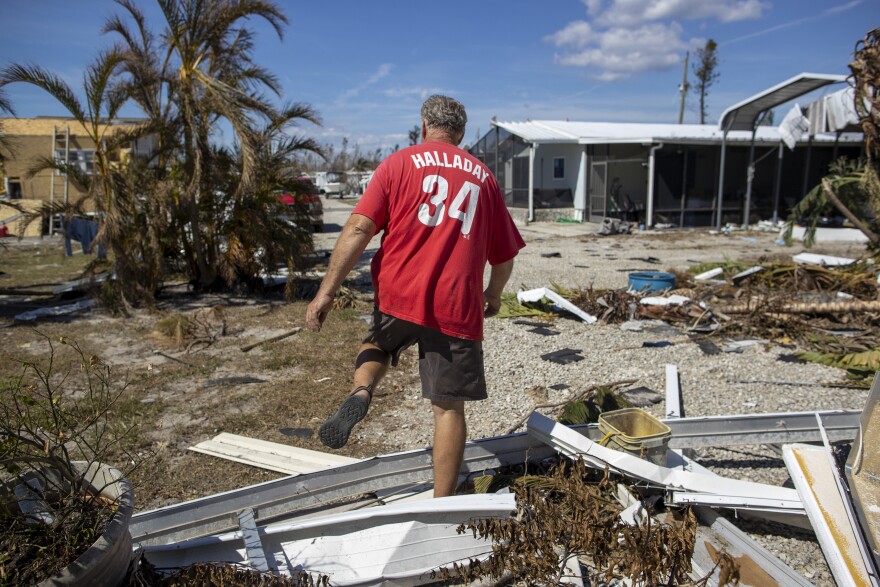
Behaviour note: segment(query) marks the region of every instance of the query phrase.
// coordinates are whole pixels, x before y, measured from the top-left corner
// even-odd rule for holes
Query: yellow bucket
[[[599,430],[605,435],[600,443],[614,449],[634,455],[658,465],[665,466],[668,443],[671,436],[671,429],[662,422],[640,408],[627,408],[599,414]]]

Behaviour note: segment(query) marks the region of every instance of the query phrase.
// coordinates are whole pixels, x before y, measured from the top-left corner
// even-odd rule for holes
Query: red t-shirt
[[[377,168],[354,212],[370,218],[384,232],[379,250],[372,260],[372,276],[377,307],[384,313],[435,329],[458,338],[481,340],[483,333],[483,276],[486,263],[494,265],[511,260],[525,244],[511,218],[495,179],[485,165],[462,149],[444,142],[429,142],[410,147],[389,156]]]

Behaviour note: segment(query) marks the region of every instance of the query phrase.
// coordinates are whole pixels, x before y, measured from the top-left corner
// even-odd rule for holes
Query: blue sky
[[[635,122],[677,122],[684,55],[712,37],[719,45],[720,77],[709,94],[709,121],[715,123],[725,108],[801,72],[847,74],[855,43],[880,22],[880,0],[446,0],[438,3],[419,0],[331,0],[297,3],[278,1],[290,21],[282,41],[261,21],[252,22],[258,34],[256,59],[279,76],[286,100],[310,103],[321,115],[323,126],[304,125],[298,131],[325,143],[339,144],[343,136],[366,151],[407,144],[407,131],[418,123],[421,100],[433,93],[450,94],[465,103],[470,118],[465,144],[490,128],[490,120],[559,119]],[[37,63],[59,74],[77,89],[81,87],[83,69],[101,49],[113,41],[99,32],[106,16],[121,10],[110,0],[0,0],[0,18],[5,33],[0,37],[0,63]],[[7,88],[19,116],[66,114],[58,104],[35,88],[20,85]],[[153,1],[138,0],[155,29],[161,24]],[[699,122],[695,96],[690,94],[684,122]]]

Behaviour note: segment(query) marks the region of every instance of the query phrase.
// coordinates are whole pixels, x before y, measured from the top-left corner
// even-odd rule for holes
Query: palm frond
[[[124,53],[116,47],[100,52],[92,64],[86,69],[84,90],[94,128],[103,115],[108,119],[115,118],[122,104],[121,100],[123,96],[119,95],[114,83],[114,76],[118,67],[124,63]]]
[[[77,165],[69,164],[52,157],[40,156],[33,159],[31,164],[26,168],[24,176],[29,179],[42,172],[48,170],[58,171],[62,174],[67,175],[76,188],[84,192],[89,192],[91,188],[93,177],[85,172]]]
[[[11,101],[5,91],[0,86],[0,112],[6,112],[15,116],[15,112]]]
[[[0,87],[13,83],[27,83],[39,87],[48,93],[61,103],[74,118],[85,126],[86,122],[86,114],[81,104],[68,84],[57,75],[36,65],[28,65],[12,64],[0,70]]]

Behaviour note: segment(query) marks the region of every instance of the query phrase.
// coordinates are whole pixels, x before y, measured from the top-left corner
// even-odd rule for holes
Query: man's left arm
[[[501,307],[501,296],[504,288],[512,273],[514,260],[510,260],[492,266],[488,285],[484,292],[484,303],[485,301],[484,316],[487,318],[497,315]]]

